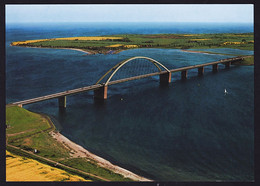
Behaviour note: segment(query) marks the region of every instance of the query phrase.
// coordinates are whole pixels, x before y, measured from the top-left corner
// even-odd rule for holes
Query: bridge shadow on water
[[[98,108],[104,108],[107,104],[107,100],[103,99],[93,98],[93,102],[95,107]]]
[[[159,89],[162,90],[168,90],[169,89],[171,84],[165,83],[160,83],[159,85]]]
[[[66,108],[62,107],[59,107],[58,111],[59,109],[58,114],[58,119],[60,123],[64,123],[66,118],[67,114]]]

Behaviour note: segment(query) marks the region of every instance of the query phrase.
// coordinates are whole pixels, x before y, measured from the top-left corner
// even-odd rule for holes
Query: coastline
[[[41,48],[46,49],[62,49],[73,50],[82,52],[86,54],[87,55],[94,55],[100,53],[95,51],[89,50],[87,50],[75,48],[67,48],[51,47],[53,48],[49,47],[39,47],[23,46],[16,46],[17,47],[33,48],[37,48],[40,49],[38,48],[43,49]],[[107,51],[104,53],[105,52],[101,52],[101,54],[117,54],[123,51],[125,51],[121,49],[119,50],[113,50]],[[11,45],[9,46],[14,46],[16,45],[9,44]]]
[[[81,157],[82,158],[86,158],[96,161],[99,166],[110,170],[114,172],[122,175],[127,178],[129,178],[135,181],[154,181],[138,175],[134,173],[123,168],[113,164],[107,160],[104,159],[90,152],[81,146],[73,142],[66,137],[61,134],[62,133],[52,131],[48,133],[52,136],[52,137],[65,146],[65,148],[69,148],[71,153],[70,154],[72,157],[77,158]]]
[[[87,51],[81,49],[71,48],[54,48],[57,49],[66,49],[78,51],[85,53],[88,55],[93,54],[91,52],[87,52]],[[37,47],[36,46],[36,48],[37,48]]]
[[[180,50],[184,52],[195,53],[200,53],[205,54],[218,55],[224,55],[226,54],[215,53],[203,51],[199,51],[189,50],[182,49]]]
[[[51,47],[40,47],[24,46],[19,46],[18,44],[18,47],[33,48],[38,48],[55,49],[65,49],[79,51],[85,53],[85,55],[89,55],[102,54],[106,55],[107,54],[117,54],[123,51],[125,51],[125,49],[110,50],[106,51],[101,51],[87,50],[76,48],[67,48]],[[212,55],[230,55],[232,54],[219,53],[215,52],[201,51],[190,50],[184,49],[180,49],[182,52],[197,53]],[[15,45],[9,44],[11,45],[9,46],[17,46]]]
[[[232,55],[230,54],[214,53],[215,52],[200,51],[188,50],[183,49],[180,51],[194,53],[199,53],[211,55]],[[236,62],[232,64],[243,66],[252,66],[254,65],[254,61],[253,63],[251,59],[251,62],[250,59],[249,60],[249,62],[236,63]],[[245,57],[244,58],[251,58],[251,57],[255,55],[241,55]]]
[[[14,140],[21,139],[19,138],[26,139],[26,143],[28,142],[28,139],[32,144],[32,139],[29,138],[36,134],[41,133],[45,133],[45,139],[43,136],[42,140],[53,141],[54,146],[58,147],[59,145],[59,150],[63,150],[67,152],[66,157],[60,156],[61,159],[69,159],[67,160],[81,158],[85,161],[85,160],[93,162],[96,166],[111,171],[110,174],[118,174],[117,177],[125,178],[129,181],[129,179],[132,181],[141,181],[139,182],[147,181],[151,182],[152,180],[146,178],[138,175],[128,170],[111,163],[111,162],[90,152],[83,147],[77,144],[66,137],[59,132],[56,128],[55,124],[47,114],[43,113],[29,111],[25,109],[21,112],[20,107],[10,104],[6,104],[6,108],[16,107],[20,109],[16,109],[13,111],[9,110],[9,115],[10,117],[10,112],[15,113],[15,117],[17,120],[17,112],[19,117],[22,115],[32,113],[27,116],[33,118],[32,114],[39,115],[41,119],[43,124],[46,125],[45,129],[38,130],[38,132],[36,128],[31,128],[14,133],[6,134],[6,145],[17,150],[32,154],[42,160],[49,162],[54,165],[59,164],[57,161],[47,157],[35,154],[32,150],[37,148],[40,152],[42,148],[32,147],[29,144],[24,144],[24,147],[18,146],[8,142],[8,137],[12,137],[17,136]],[[109,179],[106,177],[100,176],[99,173],[86,172],[83,170],[60,163],[60,165],[66,168],[73,169],[80,173],[82,173],[93,176],[94,178],[98,178],[104,181],[109,181],[115,179]],[[19,137],[22,133],[24,135]],[[50,150],[51,154],[54,152]]]
[[[66,49],[79,51],[87,54],[88,55],[89,55],[94,54],[89,51],[86,51],[82,49],[72,48],[57,48],[43,47],[37,47],[23,46],[18,46],[18,47],[33,48],[39,48],[54,49]],[[9,44],[11,45],[9,46],[15,46],[13,45]]]

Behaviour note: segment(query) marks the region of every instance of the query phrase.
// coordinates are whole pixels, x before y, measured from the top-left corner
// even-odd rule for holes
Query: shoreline
[[[18,45],[17,47],[34,48],[41,48],[45,49],[43,48],[50,49],[65,49],[79,51],[85,53],[87,55],[104,54],[104,55],[111,54],[117,54],[123,51],[125,51],[124,49],[112,50],[107,51],[105,52],[101,51],[87,50],[76,48],[67,48],[45,47],[38,47],[24,46],[20,46]],[[219,53],[203,51],[199,51],[183,49],[178,49],[184,52],[194,53],[198,53],[212,55],[230,55],[232,54]],[[16,46],[11,44],[10,44],[10,46]],[[173,48],[171,49],[175,49],[177,48]]]
[[[205,54],[218,55],[224,55],[226,54],[214,53],[204,51],[200,51],[188,50],[182,49],[180,50],[184,52],[195,53],[200,53]]]
[[[105,53],[101,52],[101,53],[94,51],[90,50],[86,50],[77,48],[67,48],[51,47],[39,47],[23,46],[17,46],[10,44],[10,46],[21,47],[30,48],[45,49],[62,49],[73,50],[82,52],[86,54],[87,55],[103,54],[105,55],[108,54],[117,54],[123,51],[125,50],[120,49],[122,50],[114,50],[106,51]]]
[[[118,166],[113,164],[107,160],[92,153],[87,150],[81,146],[72,141],[60,133],[58,132],[52,131],[48,133],[52,136],[52,137],[65,146],[65,148],[67,148],[71,149],[70,154],[73,158],[87,158],[95,161],[99,166],[110,170],[123,176],[127,178],[129,178],[135,181],[154,181],[138,175],[130,171]]]
[[[88,55],[94,54],[93,53],[86,51],[82,49],[72,48],[58,48],[44,47],[37,47],[23,46],[17,46],[20,47],[31,48],[35,48],[40,49],[38,48],[43,49],[41,48],[46,49],[63,49],[74,50],[82,52],[87,54]],[[15,46],[13,45],[9,44],[11,45],[9,46]]]
[[[194,53],[199,53],[213,55],[225,55],[229,56],[227,55],[233,55],[231,54],[227,54],[217,53],[204,51],[200,51],[188,50],[183,49],[180,51]],[[246,63],[234,63],[235,65],[244,66],[252,66],[255,64],[253,63],[248,63],[250,64]],[[250,58],[250,56],[255,56],[253,55],[241,55],[245,57],[243,58]]]
[[[129,181],[150,182],[155,181],[141,176],[140,176],[130,171],[115,164],[113,164],[109,161],[103,158],[92,153],[83,147],[72,141],[60,133],[56,128],[55,124],[47,114],[32,111],[28,111],[37,114],[38,114],[48,126],[48,128],[41,130],[35,132],[36,128],[26,130],[21,132],[6,134],[6,145],[16,149],[33,155],[54,165],[55,168],[57,164],[64,167],[75,170],[80,173],[84,172],[83,173],[100,179],[104,181],[111,181],[105,177],[100,176],[96,173],[87,172],[77,168],[74,166],[70,166],[65,164],[59,163],[55,160],[47,158],[43,156],[36,155],[32,150],[25,149],[19,146],[14,146],[8,143],[8,137],[19,135],[34,131],[34,132],[26,135],[21,137],[17,137],[15,140],[22,138],[28,138],[33,135],[40,133],[44,133],[47,134],[46,139],[53,139],[56,141],[55,144],[61,145],[60,149],[63,149],[69,153],[67,157],[61,156],[61,159],[69,159],[67,160],[80,158],[83,160],[91,161],[93,165],[95,165],[100,168],[103,168],[107,170],[111,171],[110,174],[117,174],[116,177],[121,177],[120,180],[124,178],[132,179]],[[20,107],[7,104],[6,107]],[[31,147],[29,144],[29,148]],[[31,158],[34,159],[36,158]]]

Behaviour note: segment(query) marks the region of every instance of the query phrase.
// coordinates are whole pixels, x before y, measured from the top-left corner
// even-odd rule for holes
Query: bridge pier
[[[167,84],[171,83],[171,72],[166,72],[168,73],[164,73],[160,74],[160,84]]]
[[[66,96],[60,96],[62,97],[58,97],[59,108],[66,108]]]
[[[226,62],[225,65],[226,70],[227,69],[230,68],[231,62]]]
[[[109,86],[105,85],[99,88],[94,90],[94,98],[97,99],[107,99],[107,91],[108,87]]]
[[[24,106],[22,104],[18,104],[17,106],[22,108]]]
[[[187,79],[187,70],[183,70],[182,72],[181,70],[181,79],[184,79],[182,80]]]
[[[204,72],[204,67],[199,67],[198,70],[198,76],[202,76]]]
[[[213,72],[217,72],[218,70],[218,64],[211,65],[213,66]]]

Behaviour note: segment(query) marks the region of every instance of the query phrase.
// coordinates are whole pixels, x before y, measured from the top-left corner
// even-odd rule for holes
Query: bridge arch
[[[166,70],[166,71],[170,73],[170,70],[163,65],[159,62],[151,58],[147,57],[139,56],[135,56],[137,57],[133,57],[126,60],[124,60],[120,62],[106,72],[96,83],[97,84],[98,84],[112,71],[113,71],[111,75],[109,77],[105,83],[105,85],[106,87],[112,78],[116,73],[119,69],[129,62],[130,62],[136,59],[147,59],[147,62],[151,62],[152,63],[156,66],[160,73],[162,71],[160,67],[161,67]]]

